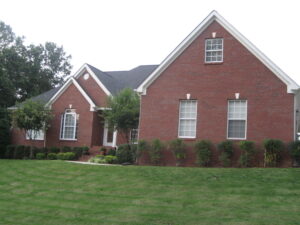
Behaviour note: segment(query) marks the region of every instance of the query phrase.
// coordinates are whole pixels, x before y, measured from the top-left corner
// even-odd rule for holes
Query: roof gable
[[[238,31],[230,24],[216,11],[212,11],[184,40],[166,57],[163,61],[153,72],[137,89],[138,92],[145,94],[148,87],[159,77],[162,72],[166,70],[173,61],[183,53],[186,49],[213,21],[217,22],[234,37],[255,56],[268,68],[284,83],[287,85],[287,92],[292,93],[296,92],[300,88],[298,84],[294,81],[277,66],[268,58],[257,48]]]
[[[54,102],[58,99],[71,84],[75,84],[74,85],[83,96],[89,104],[90,106],[90,111],[95,111],[95,109],[96,105],[94,103],[81,87],[76,80],[72,77],[55,93],[47,103],[45,106],[47,107],[51,107]]]

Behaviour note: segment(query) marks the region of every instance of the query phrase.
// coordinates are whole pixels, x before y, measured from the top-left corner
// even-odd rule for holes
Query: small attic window
[[[214,39],[206,39],[205,42],[205,63],[213,63],[218,62],[216,63],[223,62],[223,39],[221,38],[216,38]]]

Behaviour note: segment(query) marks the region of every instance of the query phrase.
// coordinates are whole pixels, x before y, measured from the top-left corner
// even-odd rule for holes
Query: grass
[[[111,167],[73,164],[61,161],[52,161],[0,160],[0,224],[27,225],[61,225],[126,224],[130,225],[141,224],[163,224],[167,225],[200,224],[260,224],[273,224],[300,224],[300,169],[256,168],[247,169],[221,168],[187,168],[165,167],[138,167],[134,166],[122,167]]]

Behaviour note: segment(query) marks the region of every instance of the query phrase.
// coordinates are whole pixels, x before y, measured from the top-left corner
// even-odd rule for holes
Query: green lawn
[[[254,168],[248,169],[196,168],[117,166],[106,167],[102,166],[82,165],[59,161],[0,160],[0,224],[57,225],[130,224],[164,224],[168,225],[179,224],[266,224],[300,224],[300,169],[270,169]]]

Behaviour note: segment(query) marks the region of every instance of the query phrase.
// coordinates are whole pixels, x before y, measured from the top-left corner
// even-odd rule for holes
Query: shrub
[[[83,154],[83,147],[74,147],[72,152],[75,154],[76,159],[80,158]]]
[[[56,147],[50,147],[49,150],[50,153],[59,153],[60,152],[60,148]]]
[[[29,146],[25,146],[24,149],[24,154],[23,158],[26,159],[30,159],[31,153],[31,147]]]
[[[107,148],[103,147],[100,148],[100,152],[102,155],[106,155],[107,151]]]
[[[283,142],[277,139],[265,139],[263,145],[264,143],[265,152],[264,154],[265,166],[277,166],[277,165],[280,161],[281,156],[281,152],[282,152],[284,147]]]
[[[40,149],[34,146],[31,146],[30,150],[30,154],[29,158],[31,159],[35,159],[36,158],[36,154],[39,153]]]
[[[294,141],[289,144],[289,150],[290,156],[291,156],[293,160],[293,164],[296,166],[299,166],[300,164],[300,141],[298,140]]]
[[[64,153],[61,152],[57,154],[57,159],[62,160],[64,160]]]
[[[84,155],[88,155],[89,153],[89,147],[85,146],[83,147],[82,148],[82,154]]]
[[[119,163],[133,163],[134,161],[134,155],[132,150],[128,144],[122,144],[124,145],[120,145],[117,150],[116,154],[118,162]]]
[[[25,146],[23,145],[17,145],[15,149],[14,155],[14,159],[23,159],[24,157]]]
[[[182,162],[186,157],[186,146],[184,142],[180,139],[175,139],[170,142],[170,148],[174,155],[176,159],[176,166],[178,166],[182,164]]]
[[[61,152],[65,153],[68,152],[72,152],[72,148],[68,146],[64,146],[61,148]]]
[[[57,159],[64,160],[73,160],[77,157],[76,156],[74,152],[65,152],[63,153],[58,153],[57,155]]]
[[[114,148],[110,148],[108,151],[107,155],[114,156],[116,155],[116,150]]]
[[[159,164],[162,156],[163,143],[158,139],[154,139],[151,144],[151,147],[149,149],[149,154],[151,163],[158,164]]]
[[[67,152],[65,153],[64,154],[64,160],[75,160],[76,158],[76,156],[74,152]]]
[[[96,163],[104,164],[107,163],[107,162],[103,155],[96,155],[96,156],[91,158],[89,161],[89,162]]]
[[[106,163],[110,164],[114,164],[117,163],[117,157],[116,156],[108,155],[106,156],[104,157],[106,158],[104,158],[106,162]]]
[[[46,154],[44,153],[37,153],[36,155],[36,159],[41,160],[47,159],[46,158]]]
[[[211,160],[212,154],[211,147],[212,145],[210,141],[206,140],[203,140],[196,142],[195,146],[195,150],[197,155],[197,160],[199,164],[199,165],[204,166],[208,166]]]
[[[56,160],[57,158],[57,153],[48,153],[47,158],[50,160]]]
[[[255,153],[254,142],[250,141],[241,141],[240,143],[239,141],[239,146],[242,151],[242,153],[240,157],[239,162],[241,166],[247,167],[251,166],[251,162],[253,159]]]
[[[227,140],[218,144],[218,149],[221,153],[219,157],[219,159],[222,163],[222,165],[226,167],[231,165],[231,160],[234,152],[233,149],[233,142],[229,140]]]
[[[138,162],[138,161],[142,155],[142,153],[148,150],[149,149],[149,145],[147,141],[145,140],[139,140],[137,146],[135,157],[137,162]]]
[[[8,145],[6,148],[5,154],[5,158],[9,159],[13,159],[14,158],[14,154],[16,147],[15,145]]]

